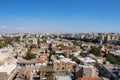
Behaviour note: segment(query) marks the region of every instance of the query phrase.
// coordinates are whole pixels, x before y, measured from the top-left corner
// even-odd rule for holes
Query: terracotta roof
[[[39,62],[46,62],[47,56],[47,54],[40,54],[38,61]]]
[[[1,38],[0,37],[0,41],[3,41],[5,39]]]
[[[59,50],[59,47],[55,46],[52,46],[52,49]]]
[[[60,49],[63,50],[67,50],[74,51],[78,51],[73,47],[64,47]]]
[[[31,51],[31,53],[35,53],[39,52],[39,49],[37,49],[33,48]]]
[[[76,80],[99,80],[99,78],[79,78]]]
[[[45,62],[47,61],[43,58],[41,58],[37,61],[41,63]]]

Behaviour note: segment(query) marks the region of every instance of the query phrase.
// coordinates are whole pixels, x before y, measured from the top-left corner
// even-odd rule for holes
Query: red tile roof
[[[76,80],[101,80],[98,78],[79,78]]]
[[[35,53],[39,52],[39,49],[37,49],[33,48],[31,51],[31,53]]]
[[[37,61],[41,63],[45,62],[47,61],[43,58],[42,58]]]
[[[55,46],[52,46],[52,49],[59,50],[59,47]]]
[[[46,62],[47,56],[47,54],[40,54],[38,61],[39,62]]]

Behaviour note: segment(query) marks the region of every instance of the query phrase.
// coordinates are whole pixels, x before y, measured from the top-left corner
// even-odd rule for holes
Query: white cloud
[[[24,30],[24,28],[22,27],[16,27],[16,30]]]
[[[0,26],[0,29],[7,29],[7,26]]]

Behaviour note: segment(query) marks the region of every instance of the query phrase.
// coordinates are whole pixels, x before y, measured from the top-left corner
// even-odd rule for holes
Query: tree
[[[39,46],[40,42],[39,37],[37,40],[37,43]]]
[[[80,52],[80,56],[85,57],[86,55],[84,52]]]
[[[108,56],[107,54],[106,60],[109,61],[110,61],[110,63],[116,64],[120,64],[120,57],[119,56],[115,56],[111,54],[109,54]]]
[[[24,39],[28,36],[26,35],[24,35],[23,38]]]
[[[6,47],[7,45],[8,44],[2,43],[0,43],[0,48]]]
[[[46,48],[45,51],[46,55],[48,52],[48,50]]]
[[[20,40],[20,36],[16,36],[14,38],[13,36],[13,40],[16,42],[19,42]]]
[[[72,59],[72,61],[74,61],[78,64],[80,64],[80,61],[77,57],[73,56]]]
[[[12,38],[8,37],[4,37],[4,40],[5,44],[12,44],[10,43],[14,40]]]
[[[95,56],[100,57],[101,56],[101,52],[100,48],[94,47],[92,47],[90,51],[90,53],[94,54]]]
[[[34,44],[33,43],[30,47],[30,49],[36,48],[36,45]]]
[[[72,58],[74,56],[71,54],[70,53],[69,58]]]
[[[36,58],[36,55],[31,53],[27,52],[25,56],[24,58],[23,56],[24,59],[29,60]]]
[[[58,47],[62,47],[61,48],[65,47],[64,44],[59,44]]]

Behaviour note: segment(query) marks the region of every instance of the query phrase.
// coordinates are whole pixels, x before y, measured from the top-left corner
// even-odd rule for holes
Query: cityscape
[[[13,34],[7,33],[0,35],[0,66],[0,80],[29,80],[81,80],[118,80],[120,77],[120,34],[118,33],[107,33],[109,34],[103,33],[15,33]]]
[[[119,34],[120,26],[120,14],[119,16],[120,10],[120,4],[119,6],[120,1],[116,0],[76,0],[36,0],[1,0],[0,3],[0,61],[0,80],[120,80],[120,32]]]

